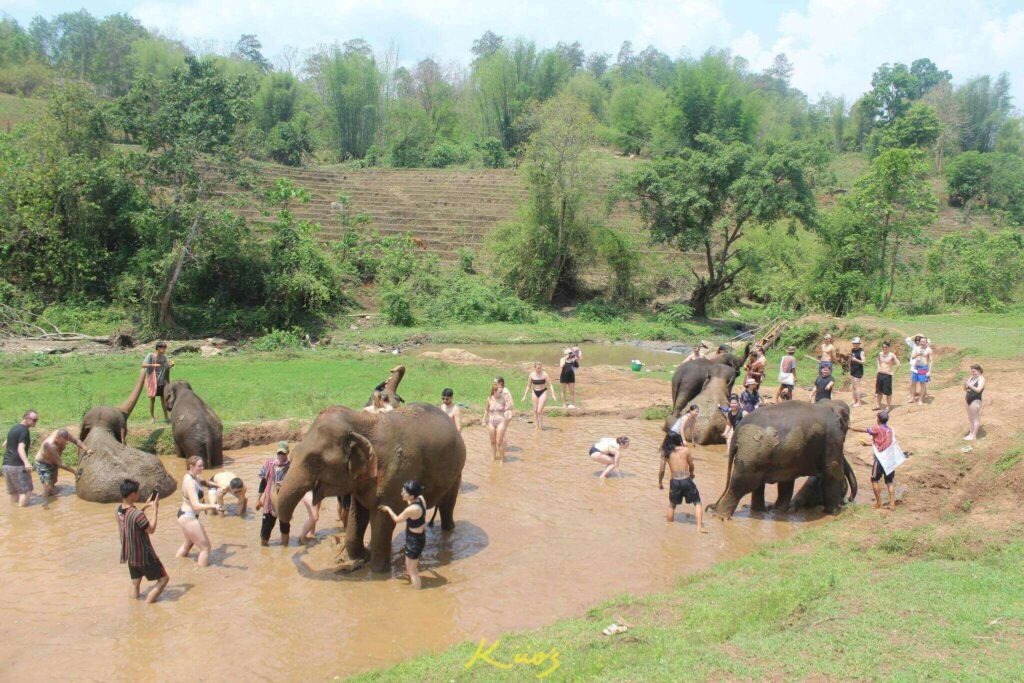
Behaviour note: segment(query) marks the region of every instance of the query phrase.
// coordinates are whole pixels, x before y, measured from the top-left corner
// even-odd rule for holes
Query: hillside
[[[31,121],[43,108],[44,104],[42,100],[0,93],[0,131],[9,131],[13,126]]]

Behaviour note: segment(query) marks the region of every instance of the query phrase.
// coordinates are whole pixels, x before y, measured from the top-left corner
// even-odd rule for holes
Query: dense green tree
[[[14,19],[0,18],[0,67],[23,64],[32,57],[32,42],[27,32]]]
[[[978,201],[984,202],[991,189],[993,166],[990,155],[972,150],[959,155],[952,160],[946,168],[946,174],[950,203],[955,206],[962,206],[964,210],[964,220],[967,220],[971,210]]]
[[[916,102],[908,109],[906,113],[887,127],[874,131],[869,145],[874,153],[882,149],[895,147],[904,148],[912,147],[920,149],[928,149],[937,141],[942,129],[942,125],[934,108],[923,102]]]
[[[255,34],[242,34],[232,50],[232,56],[254,64],[261,71],[265,73],[271,70],[271,64],[262,53],[262,44]]]
[[[512,149],[523,141],[521,133],[517,131],[514,124],[524,112],[528,101],[535,96],[535,87],[538,63],[538,52],[533,42],[518,39],[509,46],[501,46],[495,51],[476,60],[472,76],[473,87],[484,124],[484,134],[499,137],[506,149]]]
[[[723,140],[748,142],[752,140],[760,113],[760,108],[731,56],[725,52],[708,52],[699,60],[680,63],[677,69],[677,79],[670,92],[673,108],[669,115],[668,127],[681,147],[692,147],[699,136],[707,134]]]
[[[382,79],[373,55],[366,55],[362,45],[349,41],[345,51],[335,47],[330,49],[311,64],[318,69],[313,75],[315,87],[324,105],[329,132],[340,159],[362,158],[375,140],[379,125],[379,107],[381,95]]]
[[[131,58],[134,43],[149,37],[148,33],[139,21],[126,14],[114,14],[106,17],[98,23],[96,46],[88,76],[106,95],[119,96],[125,94],[129,89],[136,72]]]
[[[1008,75],[1003,73],[993,82],[988,75],[972,79],[955,90],[955,94],[964,117],[964,123],[960,140],[962,149],[986,152],[993,150],[1000,130],[1010,115],[1011,108],[1010,85]]]
[[[267,132],[279,123],[290,121],[296,113],[300,86],[298,80],[289,73],[271,73],[262,79],[254,97],[253,106],[253,120],[263,131]]]
[[[148,76],[158,81],[167,79],[175,69],[184,67],[186,57],[189,53],[187,49],[179,43],[157,36],[153,36],[149,38],[138,40],[132,43],[128,59],[133,74],[137,77]]]
[[[1024,277],[1024,235],[1018,230],[1004,230],[995,234],[978,229],[966,234],[946,234],[928,251],[926,262],[929,288],[940,295],[945,303],[959,306],[970,305],[991,308],[1001,303],[1009,303],[1020,290]]]
[[[488,58],[496,53],[504,47],[504,39],[488,29],[481,37],[473,42],[471,52],[477,60]]]
[[[697,139],[698,147],[685,150],[677,157],[661,159],[644,165],[623,180],[624,196],[638,203],[642,221],[655,241],[670,244],[684,251],[700,251],[703,271],[692,269],[697,285],[689,300],[696,315],[704,316],[715,298],[729,289],[747,265],[737,254],[738,242],[749,227],[770,225],[787,219],[805,225],[815,225],[817,218],[814,195],[809,181],[810,172],[823,161],[819,152],[806,145],[769,143],[760,149],[741,142],[725,142],[702,133]]]

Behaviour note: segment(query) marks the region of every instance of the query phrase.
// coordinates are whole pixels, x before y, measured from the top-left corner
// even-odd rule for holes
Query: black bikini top
[[[535,379],[531,378],[532,383],[536,385],[544,384],[547,380],[544,378],[539,379]]]
[[[416,505],[420,507],[422,511],[422,514],[420,518],[414,519],[410,518],[406,520],[407,525],[407,529],[418,529],[424,525],[426,518],[426,507],[420,498],[412,502],[412,505]]]

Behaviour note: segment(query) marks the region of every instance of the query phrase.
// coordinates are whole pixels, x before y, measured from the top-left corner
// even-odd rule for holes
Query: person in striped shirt
[[[152,545],[150,537],[156,530],[158,513],[159,499],[158,492],[154,490],[149,500],[140,508],[134,506],[139,497],[140,484],[132,479],[124,479],[119,487],[123,503],[117,507],[117,515],[121,544],[121,564],[128,564],[132,587],[130,593],[132,599],[139,599],[142,578],[157,582],[146,598],[147,603],[155,602],[168,584],[169,578]],[[151,506],[154,510],[154,520],[150,522],[143,511]]]

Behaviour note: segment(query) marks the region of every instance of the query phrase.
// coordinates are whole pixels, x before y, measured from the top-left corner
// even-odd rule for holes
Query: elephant
[[[406,370],[405,366],[399,365],[391,370],[389,378],[375,387],[375,391],[381,391],[385,402],[390,404],[392,408],[396,409],[400,407],[404,401],[397,393],[397,389],[403,378]],[[372,404],[372,393],[365,405],[368,406]]]
[[[274,502],[280,521],[289,522],[296,506],[306,492],[313,490],[315,502],[327,497],[351,494],[355,521],[346,526],[346,549],[349,559],[358,565],[369,561],[372,571],[389,572],[394,521],[377,507],[386,504],[398,512],[406,507],[400,496],[404,482],[414,479],[422,483],[427,504],[439,508],[442,530],[454,529],[454,511],[466,458],[465,443],[451,420],[440,408],[424,403],[412,403],[394,411],[374,414],[337,406],[322,411],[300,442],[292,450],[292,463]],[[363,544],[368,524],[371,532],[369,554]]]
[[[700,393],[685,405],[696,404],[700,409],[697,417],[686,436],[689,441],[702,445],[725,443],[724,435],[728,423],[719,406],[728,406],[730,391],[735,379],[736,371],[728,363],[713,363],[708,370],[708,377]],[[670,414],[666,420],[664,429],[666,433],[678,418],[678,414]]]
[[[216,468],[223,466],[223,427],[220,418],[194,391],[188,381],[176,380],[164,386],[164,404],[170,412],[175,448],[179,457],[185,458],[195,455],[202,457],[206,467]]]
[[[797,497],[808,504],[819,495],[813,489],[820,489],[820,499],[827,513],[834,514],[839,511],[849,482],[850,502],[855,498],[857,491],[856,477],[843,452],[843,447],[850,420],[850,409],[844,401],[822,401],[814,404],[793,401],[780,404],[765,406],[744,418],[738,427],[730,445],[726,487],[717,502],[707,509],[723,517],[730,517],[745,494],[752,493],[752,510],[764,510],[764,485],[778,483],[779,493],[776,508],[789,509],[795,480],[802,476],[813,477]]]
[[[142,369],[136,384],[129,398],[119,406],[98,406],[90,409],[85,415],[79,430],[79,437],[94,453],[82,456],[76,474],[76,493],[81,499],[93,502],[110,503],[121,501],[120,484],[126,478],[134,479],[140,483],[140,497],[147,498],[154,489],[163,498],[176,491],[176,483],[157,456],[126,445],[127,421],[143,389],[146,369]]]
[[[735,376],[743,366],[749,356],[751,345],[747,343],[742,359],[731,353],[720,353],[710,358],[701,358],[680,364],[672,376],[673,413],[678,416],[682,413],[693,399],[699,395],[710,376],[711,369],[715,366],[723,364],[732,368]],[[732,392],[732,383],[729,384],[728,392]]]

